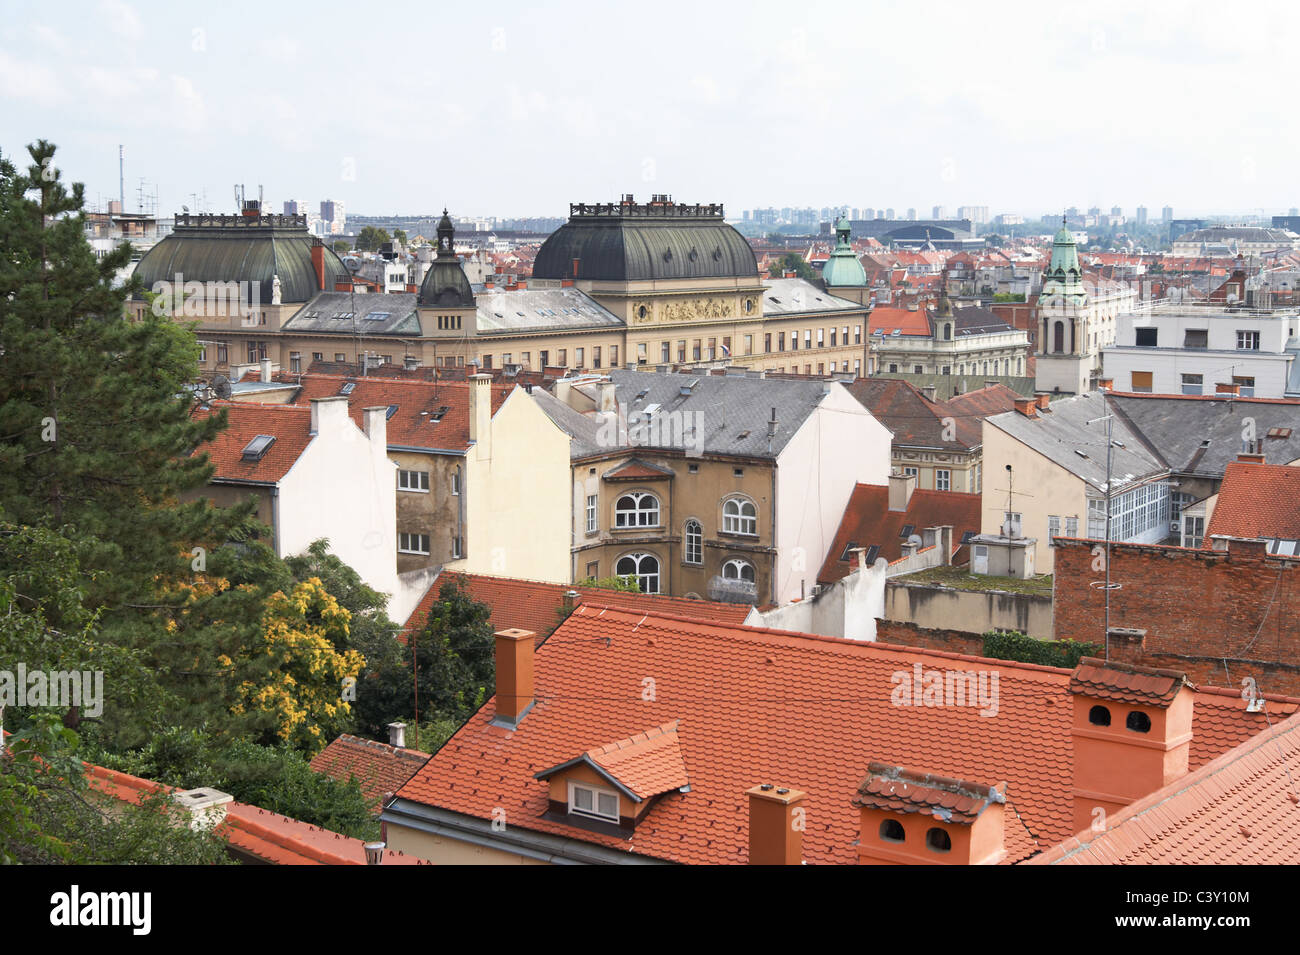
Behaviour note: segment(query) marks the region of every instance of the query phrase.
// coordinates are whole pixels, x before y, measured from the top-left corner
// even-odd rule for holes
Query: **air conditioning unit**
[[[1175,520],[1170,523],[1170,534],[1176,536],[1181,535],[1181,521]]]

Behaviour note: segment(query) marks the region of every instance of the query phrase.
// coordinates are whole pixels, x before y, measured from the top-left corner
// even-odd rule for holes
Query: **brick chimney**
[[[1221,382],[1216,384],[1216,394],[1227,395],[1235,397],[1240,397],[1240,384],[1236,383],[1225,383]]]
[[[1098,379],[1098,385],[1100,390],[1109,391],[1113,390],[1113,378],[1107,377]]]
[[[897,512],[906,511],[917,482],[917,475],[891,474],[889,477],[888,510]]]
[[[1261,452],[1240,452],[1236,460],[1243,463],[1262,464],[1266,463],[1265,455]]]
[[[1147,667],[1083,657],[1071,678],[1069,688],[1074,702],[1072,719],[1074,832],[1083,832],[1111,813],[1184,776],[1188,769],[1188,754],[1192,733],[1194,688],[1182,671]]]
[[[968,865],[998,864],[1005,858],[1004,829],[1005,781],[993,786],[917,772],[873,761],[851,804],[860,810],[859,864]]]
[[[770,784],[756,785],[747,791],[749,806],[749,865],[802,865],[802,837],[805,826],[805,812],[802,806],[806,793],[799,791]]]
[[[1050,410],[1050,395],[1045,393],[1035,395],[1036,406],[1038,410]]]
[[[1036,399],[1018,398],[1014,400],[1014,407],[1016,411],[1026,417],[1031,418],[1037,417],[1037,403]]]
[[[324,246],[320,238],[314,238],[311,245],[310,252],[312,264],[316,276],[318,289],[325,290]]]
[[[516,728],[534,704],[534,662],[535,634],[531,631],[513,628],[495,632],[495,652],[496,686],[494,725]]]

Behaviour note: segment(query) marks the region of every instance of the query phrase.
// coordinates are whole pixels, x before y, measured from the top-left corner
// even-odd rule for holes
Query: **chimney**
[[[1107,377],[1099,379],[1098,384],[1100,390],[1107,391],[1113,390],[1113,378]]]
[[[199,788],[172,793],[173,804],[181,823],[192,830],[199,831],[210,830],[218,825],[226,818],[228,805],[234,801],[234,797],[230,795],[212,788]]]
[[[491,456],[491,376],[486,374],[475,374],[469,378],[468,412],[470,440],[475,443],[476,454],[479,460],[488,460]]]
[[[794,270],[786,269],[783,272],[783,278],[788,279],[796,278],[798,273]]]
[[[560,284],[560,288],[574,287],[574,279],[561,279]]]
[[[1034,399],[1018,398],[1014,400],[1014,406],[1015,410],[1024,416],[1029,418],[1033,418],[1037,417],[1037,401]]]
[[[576,257],[572,259],[572,278],[576,280],[579,274],[580,258]]]
[[[598,406],[596,410],[603,413],[617,411],[616,386],[612,381],[605,381],[598,384]]]
[[[1050,398],[1050,394],[1041,394],[1035,395],[1036,406],[1038,410],[1049,410]]]
[[[405,732],[406,724],[401,722],[395,722],[387,724],[389,732],[389,744],[395,748],[405,748]]]
[[[260,372],[260,381],[263,383],[270,383],[272,380],[272,363],[270,358],[262,358],[259,360]]]
[[[1240,384],[1236,383],[1222,383],[1216,383],[1216,394],[1225,395],[1236,397],[1240,397]]]
[[[348,419],[348,397],[340,395],[310,399],[311,417],[311,434],[316,435],[326,432],[337,432]]]
[[[890,474],[889,478],[888,509],[894,512],[906,511],[909,505],[911,496],[916,486],[917,476],[905,474]]]
[[[571,589],[565,592],[562,596],[562,607],[566,610],[572,610],[577,604],[580,595],[578,591]]]
[[[1192,730],[1194,688],[1184,672],[1082,657],[1068,686],[1073,698],[1072,737],[1074,757],[1073,772],[1074,832],[1082,832],[1096,826],[1104,827],[1106,816],[1186,775]]]
[[[802,865],[802,836],[804,829],[804,810],[802,806],[806,793],[768,783],[752,787],[745,793],[749,798],[749,865]]]
[[[325,291],[324,246],[320,238],[314,238],[310,250],[311,259],[317,282],[318,289]]]
[[[364,850],[367,865],[377,865],[382,864],[384,852],[386,848],[386,843],[382,841],[378,842],[369,842],[364,844]]]
[[[1236,460],[1243,463],[1262,464],[1266,464],[1265,455],[1261,452],[1255,452],[1243,452],[1238,455]]]
[[[974,865],[997,864],[1005,858],[1004,816],[1007,782],[989,785],[907,770],[901,767],[872,762],[851,803],[860,811],[859,864],[950,865]]]
[[[516,728],[534,704],[534,671],[533,662],[535,635],[532,631],[513,628],[495,633],[496,707],[493,725]]]
[[[777,408],[771,407],[770,418],[767,424],[768,450],[770,454],[773,450],[774,440],[777,430],[778,423],[777,416]]]
[[[928,401],[934,402],[936,399],[936,386],[932,385],[925,385],[920,388],[920,390]]]
[[[387,414],[388,410],[387,406],[375,406],[363,408],[363,431],[370,442],[373,450],[377,449],[379,453],[386,457],[387,453],[386,430]]]

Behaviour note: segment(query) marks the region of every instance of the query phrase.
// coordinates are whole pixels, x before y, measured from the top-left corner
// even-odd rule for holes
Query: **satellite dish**
[[[919,548],[923,544],[923,540],[921,536],[915,533],[908,536],[908,543]]]
[[[224,400],[230,398],[232,393],[231,384],[228,378],[220,374],[216,374],[212,381],[212,389],[216,397]]]

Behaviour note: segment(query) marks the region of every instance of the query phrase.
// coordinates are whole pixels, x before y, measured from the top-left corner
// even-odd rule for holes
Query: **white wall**
[[[763,627],[791,632],[808,633],[867,641],[876,640],[876,619],[884,616],[887,562],[881,557],[872,567],[855,567],[853,571],[812,598],[791,603],[763,613],[753,607],[745,622],[746,626]]]
[[[892,434],[839,383],[832,383],[829,392],[778,456],[776,475],[776,603],[784,604],[810,592],[840,523],[854,487],[857,483],[884,485],[889,479]]]
[[[1107,348],[1103,353],[1104,376],[1112,378],[1115,391],[1132,391],[1132,371],[1152,372],[1152,392],[1158,394],[1182,394],[1182,374],[1201,374],[1203,381],[1201,394],[1214,394],[1216,383],[1231,383],[1234,376],[1255,378],[1254,397],[1271,398],[1284,397],[1291,359],[1290,355],[1243,351],[1230,353],[1158,348]]]
[[[370,587],[393,596],[398,590],[396,566],[396,464],[388,459],[383,419],[372,442],[351,420],[345,399],[323,408],[318,432],[280,483],[277,505],[280,556],[302,553],[314,539],[328,538],[331,552],[353,568]]]

